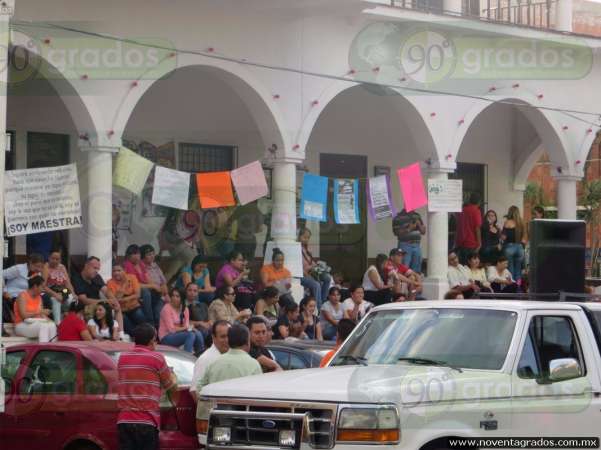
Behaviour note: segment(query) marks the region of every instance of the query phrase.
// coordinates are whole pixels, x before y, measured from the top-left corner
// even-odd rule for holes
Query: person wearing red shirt
[[[89,341],[93,340],[91,335],[83,318],[83,312],[85,308],[85,304],[82,302],[76,301],[71,304],[68,313],[61,322],[58,327],[58,341]]]
[[[470,195],[469,202],[463,206],[462,212],[457,215],[456,226],[455,253],[456,252],[462,265],[468,265],[468,256],[474,253],[479,253],[482,243],[481,233],[482,219],[482,214],[479,205],[481,199],[480,194],[475,192]]]
[[[384,273],[384,283],[388,284],[390,279],[392,280],[393,286],[393,293],[406,292],[410,300],[415,299],[416,294],[421,291],[422,287],[420,275],[414,272],[407,266],[402,263],[405,253],[404,249],[394,248],[389,252],[389,258],[384,265],[383,271]]]
[[[177,383],[175,375],[168,366],[162,353],[155,351],[158,339],[156,331],[149,323],[144,323],[137,326],[132,333],[135,345],[130,351],[122,352],[118,361],[118,409],[117,424],[119,436],[119,446],[120,450],[159,449],[159,432],[161,419],[159,403],[163,389],[173,396],[177,394]]]

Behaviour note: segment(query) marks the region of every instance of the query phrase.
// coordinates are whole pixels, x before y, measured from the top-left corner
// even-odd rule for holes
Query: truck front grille
[[[209,448],[230,447],[236,447],[281,448],[279,439],[281,430],[293,430],[295,437],[295,445],[287,448],[299,449],[301,441],[316,449],[328,449],[333,447],[336,415],[336,405],[328,404],[310,404],[274,402],[236,401],[223,401],[219,400],[216,407],[211,411],[209,422],[208,443]],[[213,441],[213,431],[214,427],[229,427],[231,431],[231,443],[221,446]]]

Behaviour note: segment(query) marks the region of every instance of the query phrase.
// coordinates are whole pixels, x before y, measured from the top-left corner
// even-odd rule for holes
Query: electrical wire
[[[164,46],[142,42],[132,39],[98,32],[88,31],[51,23],[24,21],[15,20],[10,22],[12,28],[18,30],[18,26],[33,28],[40,28],[60,30],[137,46],[177,53],[194,55],[219,60],[270,70],[292,73],[337,81],[344,81],[355,84],[392,89],[431,95],[444,95],[483,101],[493,104],[502,104],[524,108],[528,108],[561,113],[574,119],[595,127],[601,127],[601,112],[594,112],[544,106],[539,106],[513,101],[509,99],[492,99],[488,97],[455,92],[451,92],[368,81],[350,79],[344,76],[335,75],[297,69],[291,67],[272,65],[244,59],[195,50],[172,48]],[[597,118],[597,123],[577,116],[578,115],[593,116]]]

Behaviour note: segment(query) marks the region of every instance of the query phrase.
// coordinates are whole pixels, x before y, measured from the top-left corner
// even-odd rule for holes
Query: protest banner
[[[6,171],[5,176],[5,211],[6,233],[9,237],[63,229],[78,228],[82,226],[82,217],[79,186],[76,165],[71,164],[63,166]]]

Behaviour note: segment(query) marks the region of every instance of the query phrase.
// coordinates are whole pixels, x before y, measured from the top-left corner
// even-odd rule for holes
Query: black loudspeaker
[[[530,293],[555,293],[560,291],[576,293],[584,293],[585,279],[586,222],[582,221],[544,220],[533,220],[530,224],[530,267],[529,271],[530,285]]]

